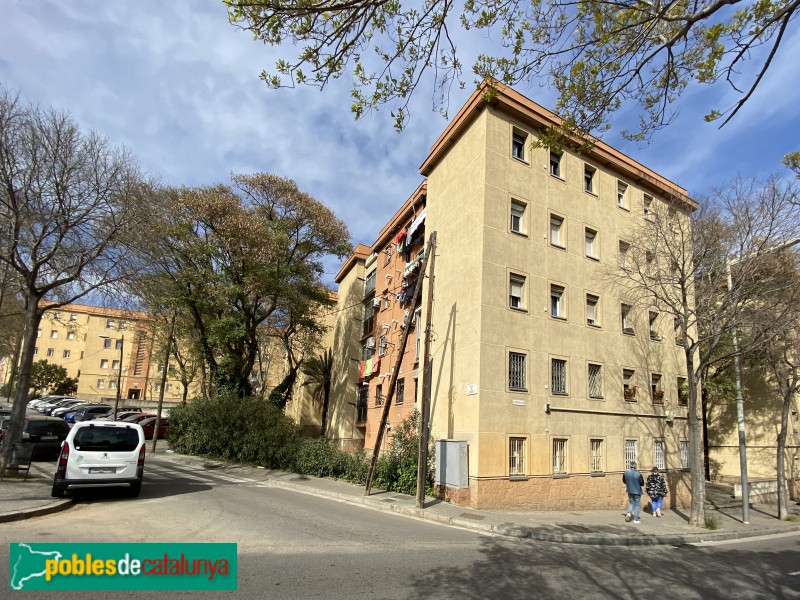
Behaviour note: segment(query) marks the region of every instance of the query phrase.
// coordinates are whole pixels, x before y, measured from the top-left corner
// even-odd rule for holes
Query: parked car
[[[119,407],[116,418],[112,418],[113,409],[109,410],[104,414],[94,417],[93,421],[99,419],[108,420],[116,420],[118,421],[123,419],[123,415],[128,416],[142,412],[142,409],[138,407]]]
[[[128,496],[137,497],[140,493],[143,477],[145,457],[145,443],[144,432],[138,424],[118,422],[77,422],[67,436],[62,445],[51,493],[52,497],[63,497],[64,493],[87,487],[122,486],[128,487]]]
[[[44,404],[54,399],[56,396],[49,395],[31,401],[27,404],[28,408],[37,409],[38,405]]]
[[[155,417],[157,415],[150,413],[138,413],[128,417],[123,420],[123,422],[127,422],[138,423],[147,418]]]
[[[111,407],[104,404],[90,404],[90,405],[79,408],[74,417],[74,422],[78,423],[79,422],[88,421],[95,417],[106,413]]]
[[[56,408],[52,411],[51,416],[59,417],[64,419],[66,414],[71,412],[72,413],[76,412],[80,408],[85,406],[89,406],[92,404],[85,402],[81,402],[68,406]]]
[[[30,416],[25,419],[22,436],[20,443],[34,445],[32,458],[55,458],[58,454],[62,443],[66,438],[70,431],[69,425],[60,419],[50,417]],[[4,419],[0,424],[0,447],[4,446],[6,433],[10,424],[10,419]]]
[[[149,417],[142,420],[138,423],[142,428],[145,435],[145,439],[149,440],[153,439],[153,433],[154,435],[156,417]],[[159,422],[158,439],[163,439],[166,435],[169,426],[168,419],[162,417]]]
[[[79,399],[75,398],[66,398],[56,402],[45,405],[41,412],[46,415],[52,415],[53,411],[58,408],[66,407],[74,405],[83,403],[83,401]]]

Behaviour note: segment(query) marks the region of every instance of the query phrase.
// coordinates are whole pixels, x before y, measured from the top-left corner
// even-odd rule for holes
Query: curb
[[[73,503],[73,499],[64,499],[55,501],[40,507],[27,510],[0,513],[0,523],[17,521],[51,514],[63,511],[69,508]]]
[[[383,512],[400,514],[405,516],[439,523],[473,531],[478,531],[513,538],[547,542],[581,545],[636,546],[678,546],[701,543],[724,541],[779,534],[788,531],[721,532],[715,533],[711,532],[641,536],[633,536],[597,533],[579,534],[565,534],[547,530],[543,527],[530,527],[513,524],[482,523],[458,517],[437,514],[425,509],[393,503],[385,503],[370,496],[354,496],[339,492],[308,488],[267,474],[264,481],[273,486],[304,494],[362,506]],[[172,453],[159,456],[171,461],[186,464],[217,465],[221,466],[234,465],[238,463],[226,463],[218,460]],[[795,532],[788,533],[800,534],[800,527]]]

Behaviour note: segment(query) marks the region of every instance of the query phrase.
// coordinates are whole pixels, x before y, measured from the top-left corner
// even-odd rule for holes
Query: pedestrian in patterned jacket
[[[661,517],[661,510],[664,498],[668,495],[666,480],[657,467],[653,467],[651,474],[648,476],[646,484],[646,491],[651,500],[652,514],[657,517]]]

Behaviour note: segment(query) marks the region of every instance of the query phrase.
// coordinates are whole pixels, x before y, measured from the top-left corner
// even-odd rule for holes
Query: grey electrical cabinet
[[[468,446],[467,441],[459,440],[436,440],[436,460],[435,483],[452,488],[469,488],[468,477]]]

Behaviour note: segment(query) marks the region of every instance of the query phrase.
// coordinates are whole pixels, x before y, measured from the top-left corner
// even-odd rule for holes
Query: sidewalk
[[[790,510],[796,521],[778,521],[776,506],[768,504],[751,504],[749,525],[741,524],[741,503],[709,489],[706,516],[715,520],[720,528],[712,530],[688,527],[688,511],[666,511],[660,519],[643,511],[640,524],[624,523],[625,510],[571,511],[484,511],[454,505],[428,497],[425,509],[416,509],[414,497],[397,493],[374,490],[371,496],[365,498],[363,487],[339,481],[238,465],[203,458],[172,453],[163,445],[156,453],[159,459],[190,465],[202,469],[259,480],[275,487],[363,506],[370,509],[391,512],[473,530],[506,536],[552,542],[599,545],[677,545],[773,535],[800,535],[800,504],[792,503]],[[6,480],[0,482],[0,522],[28,518],[70,508],[71,501],[50,498],[53,465],[49,463],[34,463],[28,481]]]

